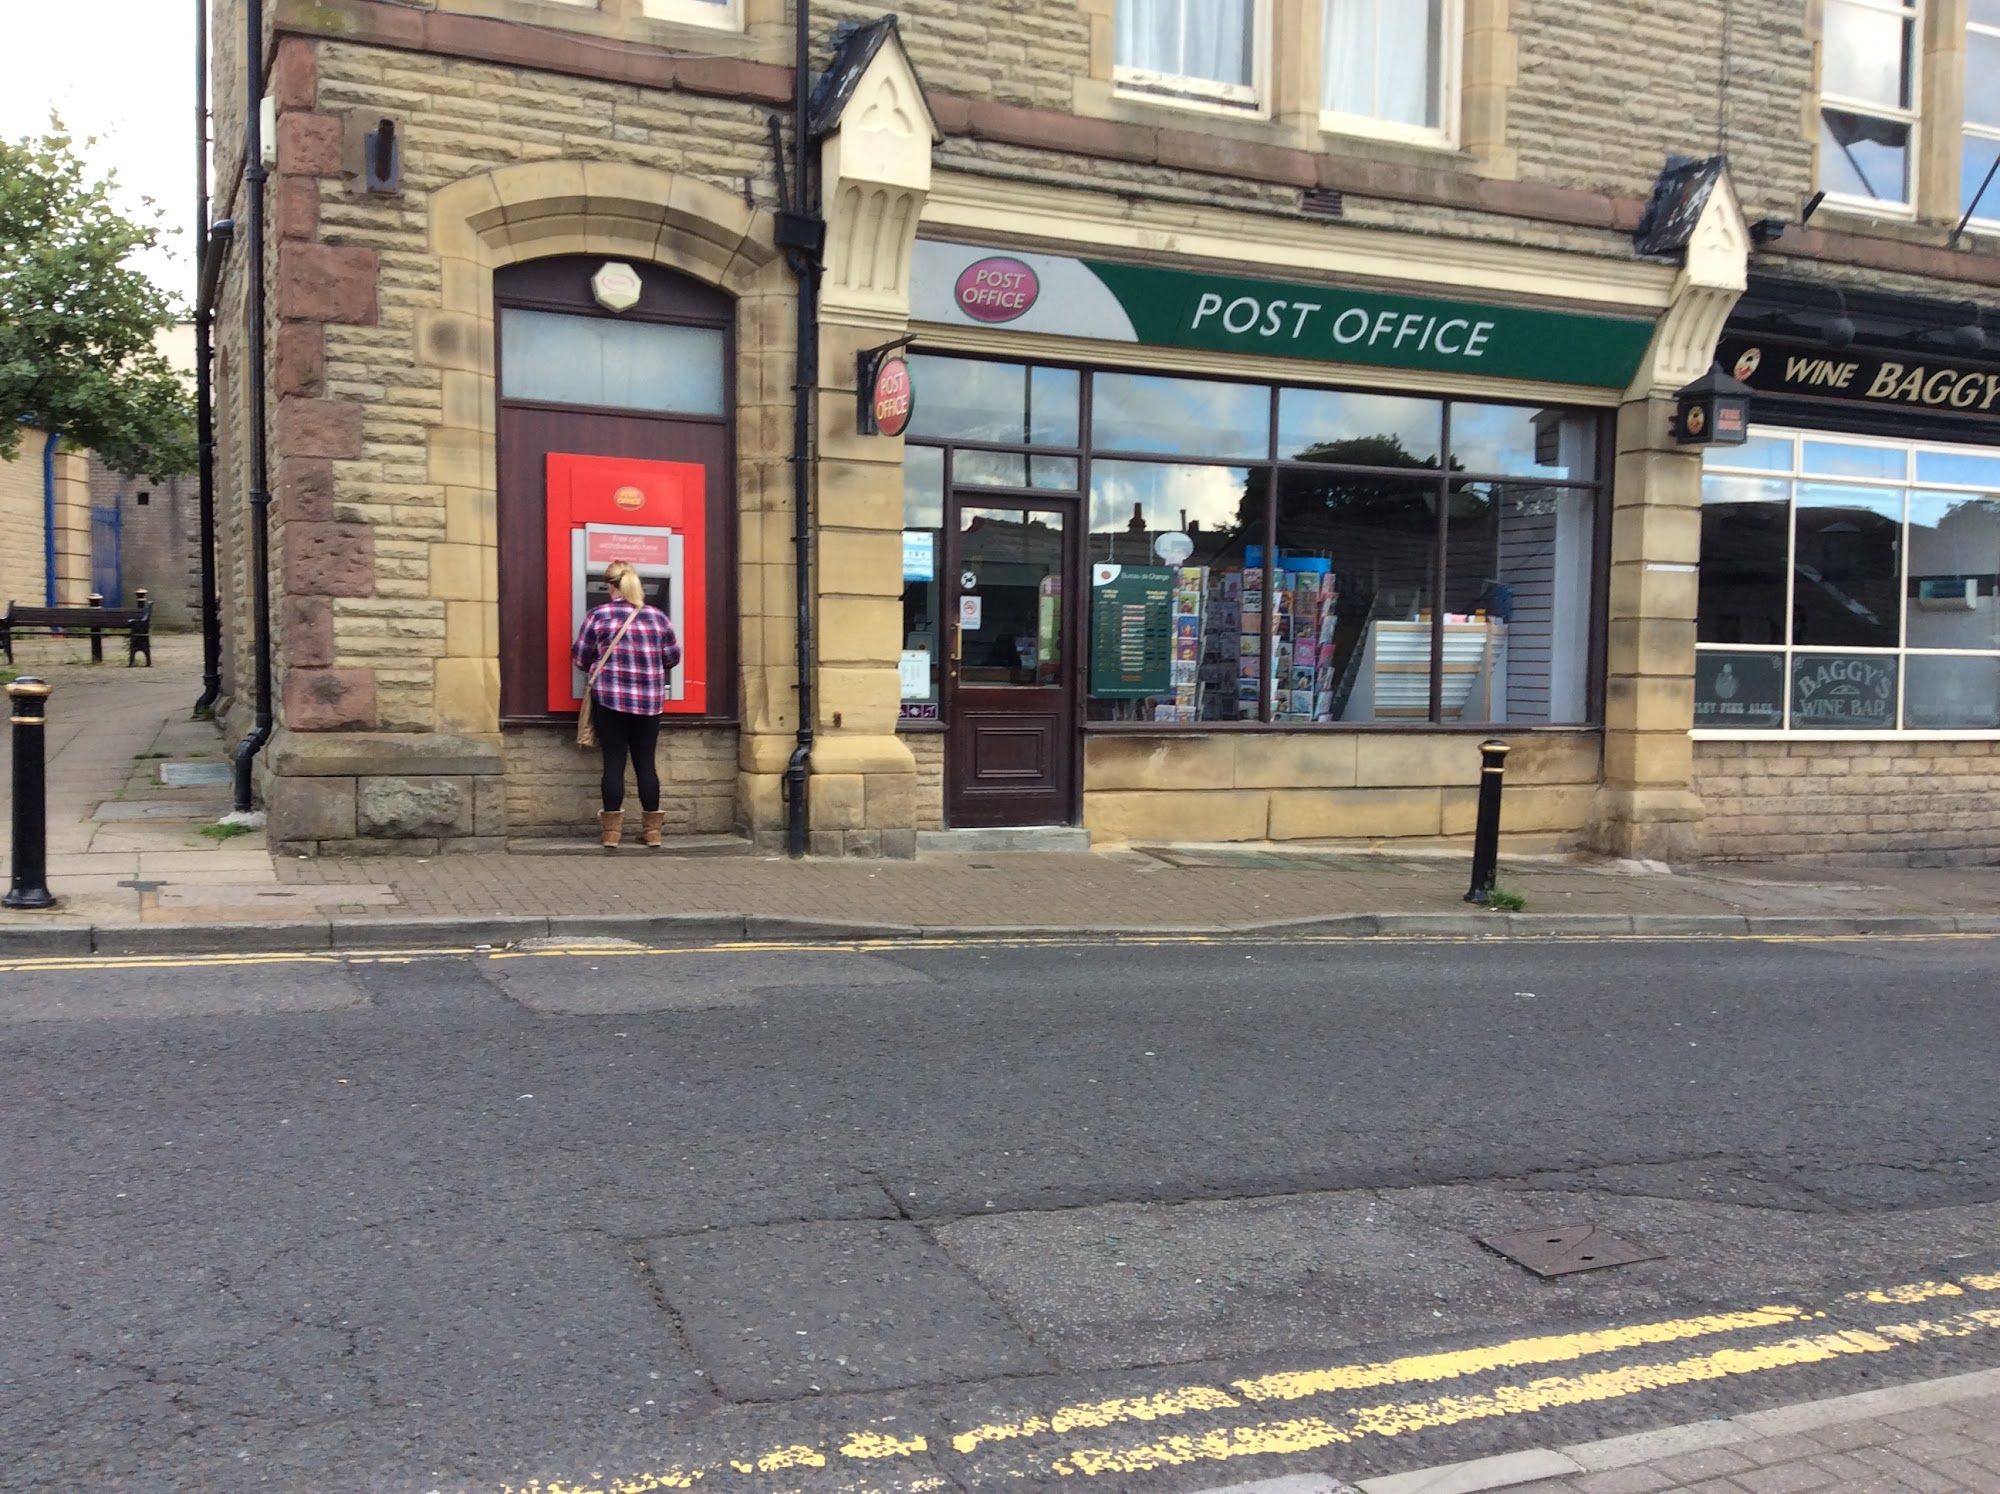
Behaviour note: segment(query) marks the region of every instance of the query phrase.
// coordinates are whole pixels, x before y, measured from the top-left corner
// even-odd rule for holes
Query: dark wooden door
[[[956,493],[947,516],[946,608],[951,640],[945,673],[947,726],[946,821],[953,828],[1071,824],[1076,816],[1077,744],[1074,717],[1075,619],[1065,590],[1074,571],[1077,513],[1074,503],[983,492]]]

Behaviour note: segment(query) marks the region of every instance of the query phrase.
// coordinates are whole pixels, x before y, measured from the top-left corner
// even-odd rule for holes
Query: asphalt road
[[[341,1490],[1204,1488],[1315,1468],[1346,1478],[2000,1364],[2000,1138],[1995,940],[1028,945],[115,962],[0,971],[0,1489]],[[1480,1235],[1582,1223],[1617,1232],[1663,1258],[1543,1281],[1477,1243]]]

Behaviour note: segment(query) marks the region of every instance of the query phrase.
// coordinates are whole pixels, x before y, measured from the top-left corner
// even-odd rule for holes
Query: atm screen
[[[642,578],[647,604],[672,615],[672,578]],[[606,603],[610,598],[609,587],[599,573],[585,582],[586,610],[593,609]]]

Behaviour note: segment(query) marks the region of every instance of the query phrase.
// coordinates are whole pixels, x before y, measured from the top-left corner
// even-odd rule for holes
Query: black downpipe
[[[265,170],[262,159],[261,105],[264,92],[263,0],[246,0],[249,86],[244,167],[248,207],[247,239],[249,355],[245,360],[250,396],[250,576],[253,592],[253,644],[255,659],[255,725],[234,751],[234,811],[247,813],[252,807],[252,765],[273,730],[268,513],[270,504],[266,454],[267,428],[265,350],[266,289],[265,284],[264,217]]]
[[[209,222],[208,133],[208,32],[207,0],[196,0],[196,80],[195,95],[197,175],[196,259],[197,289],[195,317],[200,554],[200,591],[203,643],[203,691],[192,709],[195,719],[211,719],[221,686],[221,633],[216,571],[212,346],[213,283],[209,272],[212,260],[219,266],[223,243],[213,241]]]
[[[796,24],[794,150],[791,193],[785,201],[783,153],[778,162],[781,200],[777,235],[798,282],[792,464],[794,474],[797,704],[798,716],[797,742],[783,779],[787,814],[787,848],[790,858],[802,858],[808,849],[810,820],[809,783],[813,729],[810,494],[811,490],[811,403],[817,386],[819,353],[817,315],[825,226],[819,214],[816,179],[811,166],[809,115],[811,87],[809,0],[794,0]]]
[[[235,231],[233,220],[222,220],[210,226],[199,256],[200,276],[195,314],[199,475],[200,572],[204,665],[204,690],[193,710],[195,719],[211,719],[221,686],[221,619],[216,567],[215,460],[212,326],[216,288],[224,255]]]

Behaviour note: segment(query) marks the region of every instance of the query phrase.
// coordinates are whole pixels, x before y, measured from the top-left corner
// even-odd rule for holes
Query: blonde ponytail
[[[645,606],[645,594],[643,582],[633,567],[621,560],[614,560],[607,565],[605,575],[607,586],[612,593],[634,607]]]

